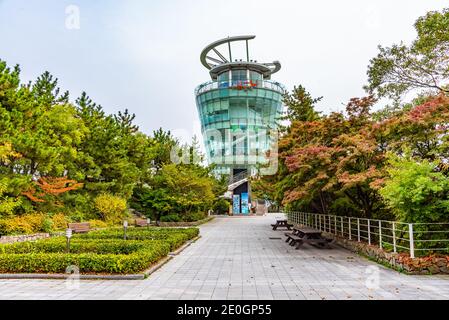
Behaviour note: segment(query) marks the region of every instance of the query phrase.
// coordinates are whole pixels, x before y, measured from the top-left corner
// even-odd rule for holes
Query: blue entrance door
[[[240,214],[240,195],[233,195],[233,214]]]
[[[248,193],[242,193],[241,196],[241,206],[242,214],[247,215],[249,215],[249,202]]]

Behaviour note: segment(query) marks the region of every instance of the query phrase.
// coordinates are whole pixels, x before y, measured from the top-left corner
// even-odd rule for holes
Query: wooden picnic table
[[[313,245],[317,245],[321,248],[330,248],[329,243],[333,240],[327,239],[322,236],[322,231],[313,228],[300,226],[295,226],[292,233],[284,233],[287,237],[286,242],[292,246],[296,246],[296,250],[305,243],[308,243]]]
[[[288,228],[286,229],[291,230],[291,228],[293,225],[288,223],[288,220],[283,218],[276,218],[276,223],[271,225],[272,226],[274,231],[278,229],[276,228]]]

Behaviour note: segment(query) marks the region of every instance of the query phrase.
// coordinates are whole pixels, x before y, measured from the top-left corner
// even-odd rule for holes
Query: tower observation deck
[[[285,91],[284,86],[277,82],[271,80],[272,76],[282,68],[280,62],[260,63],[250,58],[249,41],[256,37],[254,35],[230,37],[216,41],[207,46],[201,53],[200,60],[203,66],[209,70],[211,80],[198,86],[195,91],[196,100],[208,162],[216,165],[216,174],[226,174],[230,175],[229,190],[233,199],[234,214],[249,214],[249,203],[251,203],[251,190],[248,180],[249,176],[256,173],[257,167],[270,165],[270,154],[275,154],[274,150],[277,139],[277,119],[282,110],[282,97]],[[233,50],[237,46],[244,47],[245,57],[235,57]]]

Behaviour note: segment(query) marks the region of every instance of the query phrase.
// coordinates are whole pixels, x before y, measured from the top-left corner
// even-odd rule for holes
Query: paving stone
[[[67,282],[58,280],[1,280],[0,285],[0,299],[73,299],[77,300],[88,299],[174,299],[228,299],[232,300],[251,299],[335,300],[368,299],[372,300],[407,299],[449,299],[448,276],[442,275],[428,276],[408,276],[383,267],[338,247],[328,250],[305,245],[299,250],[290,247],[282,240],[274,240],[269,238],[284,238],[283,231],[272,231],[270,225],[278,214],[273,214],[263,217],[229,217],[219,218],[201,227],[201,238],[145,280],[105,281],[81,281],[78,288],[68,287]],[[379,289],[369,289],[366,285],[367,275],[365,271],[372,265],[379,266]]]

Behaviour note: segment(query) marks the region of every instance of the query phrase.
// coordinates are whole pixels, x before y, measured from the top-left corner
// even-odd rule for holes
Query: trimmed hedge
[[[73,239],[70,243],[70,253],[74,254],[85,253],[108,254],[130,254],[146,248],[158,246],[167,246],[170,250],[170,245],[162,241],[155,240],[141,241],[132,240],[128,241],[122,240],[88,240]],[[66,253],[66,239],[62,237],[45,240],[41,240],[34,242],[22,242],[0,246],[0,254],[15,254],[38,253]]]
[[[126,255],[104,254],[87,253],[75,254],[51,253],[6,254],[0,254],[0,273],[65,273],[69,266],[76,265],[81,273],[109,273],[116,274],[137,273],[146,269],[151,265],[168,254],[169,250],[168,246],[157,246],[152,248],[141,250],[131,254]]]
[[[196,237],[199,235],[199,228],[153,228],[149,229],[133,228],[127,229],[127,239],[132,240],[160,240],[170,244],[170,249],[174,250],[180,247],[183,243]],[[123,230],[119,229],[109,229],[107,230],[103,230],[91,232],[87,234],[75,235],[73,239],[95,239],[99,240],[114,239],[123,239],[124,235]]]
[[[71,241],[69,254],[65,253],[66,247],[66,239],[62,237],[36,241],[37,242],[28,242],[0,245],[0,273],[65,273],[69,266],[77,266],[82,273],[126,274],[142,272],[152,264],[164,257],[172,250],[176,249],[188,240],[196,237],[200,233],[197,228],[176,229],[170,228],[153,228],[149,229],[131,228],[127,231],[127,241],[123,240],[123,231],[119,228],[113,229],[96,231],[86,234],[74,236]]]

